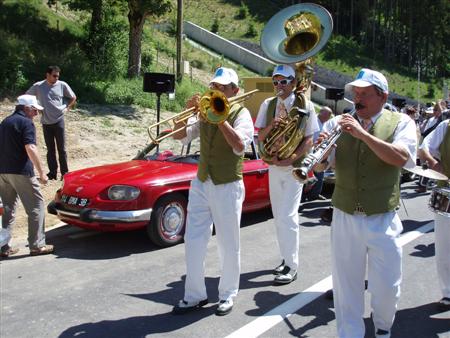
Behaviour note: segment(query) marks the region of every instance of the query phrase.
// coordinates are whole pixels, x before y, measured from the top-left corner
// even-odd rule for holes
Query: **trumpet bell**
[[[323,7],[317,4],[306,3],[293,5],[283,9],[271,18],[265,26],[261,36],[260,46],[269,59],[275,62],[285,64],[290,64],[303,61],[315,55],[324,47],[331,35],[333,26],[333,21],[330,13]]]

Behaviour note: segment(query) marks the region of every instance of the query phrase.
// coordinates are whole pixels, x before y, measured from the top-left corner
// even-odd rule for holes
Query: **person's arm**
[[[244,144],[240,137],[233,128],[228,122],[229,121],[225,121],[225,122],[218,125],[219,130],[221,131],[225,138],[227,142],[236,152],[240,153],[244,151]]]
[[[250,113],[246,108],[242,108],[235,120],[232,127],[227,121],[218,125],[219,130],[221,131],[227,143],[233,148],[233,152],[237,155],[242,155],[244,152],[247,145],[252,141],[253,137],[253,132],[254,128]]]
[[[68,103],[66,108],[68,111],[71,110],[74,105],[75,105],[77,97],[75,96],[73,96]]]
[[[422,162],[427,162],[430,169],[443,173],[443,168],[440,162],[432,156],[429,150],[425,147],[420,149],[419,150],[419,154],[418,152],[419,157]]]
[[[398,167],[403,167],[407,162],[410,156],[409,152],[403,145],[386,142],[370,134],[370,133],[363,129],[361,125],[355,118],[348,114],[343,114],[340,123],[343,131],[348,133],[367,144],[368,147],[383,161],[391,165]],[[416,137],[415,132],[414,133],[414,137]]]
[[[37,147],[35,144],[28,144],[24,146],[27,153],[27,154],[39,174],[39,180],[42,184],[46,184],[48,182],[48,178],[43,169],[42,163],[41,163],[38,152]]]

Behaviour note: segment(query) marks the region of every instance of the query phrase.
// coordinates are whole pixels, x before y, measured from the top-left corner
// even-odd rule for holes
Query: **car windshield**
[[[175,140],[169,137],[161,141],[159,147],[153,143],[148,144],[144,149],[140,151],[134,159],[137,160],[156,160],[174,162],[191,163],[195,164],[199,162],[200,146],[199,138],[193,140],[190,144],[186,146],[181,143],[181,141]],[[245,160],[251,160],[258,159],[257,151],[254,143],[253,142],[246,147],[244,157]]]

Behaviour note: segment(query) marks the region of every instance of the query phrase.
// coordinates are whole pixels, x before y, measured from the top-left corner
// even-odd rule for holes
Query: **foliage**
[[[254,25],[251,21],[248,25],[248,29],[245,35],[245,37],[252,38],[257,36],[258,34]]]
[[[104,18],[94,29],[87,38],[84,44],[86,53],[96,74],[101,78],[106,79],[114,79],[126,73],[127,61],[127,45],[128,39],[127,32],[127,25],[123,18],[116,16],[110,9],[106,7],[103,14]]]
[[[219,28],[219,21],[217,17],[216,17],[211,27],[211,32],[217,34],[218,34]]]
[[[238,13],[235,17],[237,19],[238,19],[242,20],[247,18],[250,14],[248,6],[243,2],[241,2]]]

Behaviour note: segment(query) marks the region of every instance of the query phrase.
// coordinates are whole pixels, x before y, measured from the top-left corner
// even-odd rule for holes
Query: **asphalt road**
[[[329,225],[320,221],[319,214],[330,204],[329,200],[303,203],[300,209],[301,222],[300,267],[298,280],[286,286],[273,286],[271,271],[279,262],[274,227],[270,210],[244,215],[241,233],[241,257],[242,263],[241,286],[233,311],[228,316],[218,317],[213,314],[218,300],[217,288],[219,271],[215,237],[210,242],[206,264],[208,296],[211,303],[199,311],[182,316],[172,316],[171,307],[182,298],[185,273],[183,244],[163,250],[151,245],[143,231],[124,233],[97,233],[66,226],[47,231],[47,241],[57,247],[54,255],[30,257],[24,242],[18,244],[22,247],[19,255],[1,261],[1,311],[0,334],[1,338],[50,337],[166,337],[336,337],[333,302],[324,298],[324,292],[331,287],[330,266]],[[432,337],[450,337],[450,312],[438,312],[435,302],[440,298],[434,260],[433,214],[427,208],[428,194],[415,194],[413,183],[407,183],[402,190],[403,202],[399,211],[404,227],[403,241],[404,249],[402,294],[391,337],[425,338]],[[373,325],[370,317],[369,296],[366,292],[366,337],[373,337]]]

